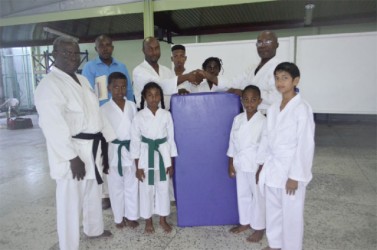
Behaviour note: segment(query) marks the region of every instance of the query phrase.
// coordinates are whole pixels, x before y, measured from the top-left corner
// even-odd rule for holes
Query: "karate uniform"
[[[281,101],[282,98],[275,85],[274,71],[276,67],[280,62],[276,57],[271,59],[259,69],[256,75],[255,70],[257,67],[257,65],[250,66],[244,73],[232,80],[233,88],[235,88],[243,90],[246,86],[250,85],[254,85],[259,87],[261,92],[262,103],[258,106],[258,110],[262,110],[262,113],[266,113],[266,111],[272,103],[276,102]]]
[[[240,224],[243,225],[250,225],[255,230],[261,230],[265,229],[265,199],[261,194],[257,184],[256,183],[256,173],[258,169],[258,165],[256,162],[256,156],[262,133],[262,132],[266,127],[266,117],[259,112],[255,113],[250,120],[247,120],[247,115],[245,112],[236,116],[234,119],[230,136],[229,147],[227,153],[228,156],[233,158],[233,162],[236,172],[237,194],[238,207]]]
[[[141,98],[141,93],[145,85],[150,82],[154,82],[160,85],[164,93],[164,97],[165,109],[168,110],[170,109],[170,103],[171,95],[177,93],[177,80],[178,78],[173,71],[168,68],[164,66],[159,64],[159,74],[154,69],[145,59],[142,63],[137,66],[133,71],[133,85],[136,102],[137,107],[140,108]]]
[[[113,58],[110,65],[105,64],[98,56],[96,58],[90,61],[85,64],[82,71],[82,75],[86,77],[90,83],[95,92],[98,97],[99,93],[99,90],[96,84],[96,78],[101,77],[106,77],[106,86],[108,85],[107,80],[109,75],[114,72],[121,72],[126,76],[127,80],[127,99],[134,102],[134,97],[131,79],[127,68],[125,64]],[[103,180],[104,182],[102,186],[102,198],[109,198],[109,190],[108,184],[107,175],[103,175]],[[99,100],[100,107],[109,100],[111,99],[111,93],[108,93],[108,98],[104,100]]]
[[[267,131],[263,134],[261,144],[258,153],[257,162],[264,165],[259,177],[259,186],[265,184],[266,202],[266,234],[270,247],[285,250],[302,250],[304,218],[304,204],[306,187],[312,178],[311,172],[314,153],[314,135],[315,125],[313,119],[313,113],[309,104],[303,100],[298,93],[295,97],[290,100],[282,111],[280,111],[280,102],[274,104],[268,109],[267,124]],[[288,178],[298,181],[298,188],[294,195],[286,195],[286,183]]]
[[[97,236],[102,234],[104,230],[101,203],[101,189],[96,180],[95,171],[95,162],[98,167],[98,172],[102,174],[102,165],[99,156],[94,161],[92,150],[93,140],[74,139],[71,137],[83,133],[94,134],[101,131],[108,141],[115,139],[115,135],[110,126],[101,116],[97,99],[87,79],[80,75],[76,75],[80,82],[81,86],[70,76],[56,67],[52,67],[51,71],[39,84],[35,92],[35,102],[39,117],[39,124],[46,139],[51,177],[56,180],[57,186],[56,190],[57,222],[60,249],[65,250],[78,249],[80,233],[80,212],[83,211],[83,229],[85,234],[89,236]],[[73,179],[69,160],[78,156],[85,164],[86,175],[83,180]],[[97,156],[101,154],[98,148]]]
[[[135,164],[129,152],[125,146],[121,147],[121,160],[122,176],[120,175],[118,167],[118,149],[120,145],[115,143],[109,143],[109,162],[110,166],[108,178],[109,193],[111,201],[114,218],[114,222],[118,224],[122,222],[124,217],[130,220],[136,220],[139,218],[138,203],[138,181],[136,177],[136,169]],[[114,130],[119,141],[131,140],[131,126],[133,118],[137,112],[136,105],[132,102],[126,100],[124,110],[121,110],[115,102],[111,99],[101,107],[102,114],[106,117]]]
[[[159,157],[158,152],[154,151],[154,185],[149,185],[148,144],[143,142],[142,141],[142,136],[153,140],[165,138],[168,140],[164,143],[159,145],[158,149],[161,154],[165,169],[172,166],[171,157],[177,157],[177,150],[174,138],[174,132],[173,121],[170,112],[162,109],[158,109],[155,115],[147,108],[145,108],[138,112],[133,120],[131,134],[131,157],[134,159],[139,159],[138,168],[144,170],[145,176],[144,182],[139,182],[140,204],[140,217],[147,219],[151,217],[154,213],[161,216],[166,216],[170,214],[169,183],[168,178],[171,178],[166,174],[166,181],[160,181],[159,166]]]
[[[185,89],[191,93],[211,92],[222,92],[226,91],[231,87],[228,80],[226,78],[222,77],[218,77],[218,85],[213,84],[211,89],[209,86],[208,82],[205,78],[200,84],[196,85],[186,81],[178,86],[178,89]]]

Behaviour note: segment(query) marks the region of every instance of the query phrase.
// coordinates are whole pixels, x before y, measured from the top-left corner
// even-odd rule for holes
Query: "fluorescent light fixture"
[[[313,13],[314,7],[315,9],[315,5],[313,4],[306,4],[305,6],[305,10],[304,25],[308,26],[312,24]]]
[[[79,38],[72,36],[57,30],[47,27],[43,27],[43,30],[46,32],[59,36],[61,36],[73,39],[74,40],[77,42],[79,41]]]

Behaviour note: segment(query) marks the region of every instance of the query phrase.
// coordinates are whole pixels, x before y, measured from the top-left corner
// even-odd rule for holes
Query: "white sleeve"
[[[168,113],[168,119],[167,126],[168,138],[167,138],[169,146],[170,146],[170,157],[174,157],[178,156],[177,149],[174,137],[174,126],[172,118],[170,113]]]
[[[313,162],[314,152],[314,145],[315,147],[314,138],[314,133],[315,127],[313,119],[313,114],[308,106],[300,106],[298,112],[297,140],[297,149],[295,154],[293,163],[289,171],[289,178],[295,180],[303,182],[310,182],[312,175],[311,171]]]
[[[234,138],[233,134],[234,136],[234,131],[235,121],[236,121],[234,118],[230,134],[229,142],[229,146],[227,152],[227,156],[230,157],[234,157],[234,143],[235,143],[233,139]]]
[[[130,150],[130,154],[132,159],[138,159],[140,158],[141,150],[141,133],[139,124],[139,120],[137,116],[133,119],[133,121],[131,127],[131,135]]]
[[[105,114],[105,109],[101,108],[100,109],[100,113],[103,126],[102,131],[101,131],[107,142],[110,142],[116,139],[117,137],[117,136],[106,115]]]
[[[268,139],[267,132],[268,134],[267,127],[266,122],[265,122],[263,127],[262,130],[260,143],[258,148],[256,158],[256,162],[258,165],[262,165],[264,164],[268,154]]]
[[[246,86],[251,84],[251,82],[254,77],[254,70],[255,70],[253,66],[249,66],[244,72],[235,77],[231,80],[231,86],[229,87],[233,88],[243,90]]]
[[[65,104],[66,100],[58,88],[53,87],[52,82],[45,82],[38,87],[35,96],[35,102],[39,117],[39,123],[45,136],[48,147],[61,159],[68,161],[78,156],[72,143],[72,136],[65,118]],[[46,86],[48,84],[51,86]]]

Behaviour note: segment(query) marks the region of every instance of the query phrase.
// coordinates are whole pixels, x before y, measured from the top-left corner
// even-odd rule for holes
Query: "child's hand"
[[[298,186],[298,181],[290,179],[289,177],[286,183],[286,193],[289,195],[294,195],[296,190],[297,190]]]
[[[145,178],[145,174],[143,169],[137,169],[136,172],[136,176],[139,181],[143,182],[143,181]]]
[[[259,167],[256,173],[256,182],[257,186],[259,182],[259,176],[261,171],[263,167],[263,165],[259,165]]]
[[[174,173],[174,168],[172,165],[170,168],[169,166],[166,170],[166,174],[168,174],[171,179]]]
[[[235,178],[236,174],[236,171],[233,164],[229,164],[228,170],[229,174],[229,175],[231,178]]]

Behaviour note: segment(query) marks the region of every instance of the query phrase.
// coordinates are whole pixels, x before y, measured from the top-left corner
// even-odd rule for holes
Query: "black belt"
[[[99,185],[103,183],[103,181],[100,174],[99,173],[98,168],[96,164],[96,157],[98,149],[99,143],[101,140],[101,148],[103,160],[104,170],[105,173],[109,168],[108,159],[107,149],[108,149],[107,143],[101,132],[99,132],[95,134],[84,133],[80,133],[71,137],[73,138],[87,140],[93,140],[92,150],[95,166],[95,174],[97,182]]]

